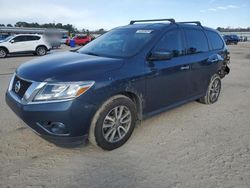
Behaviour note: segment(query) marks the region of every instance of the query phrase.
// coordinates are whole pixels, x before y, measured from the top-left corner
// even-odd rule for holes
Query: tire
[[[205,96],[200,98],[199,101],[200,102],[204,104],[212,104],[216,102],[217,102],[218,99],[220,94],[221,88],[221,79],[219,75],[217,74],[216,74],[212,76]]]
[[[105,150],[112,150],[117,148],[121,146],[126,143],[126,142],[130,137],[135,127],[137,117],[136,108],[134,102],[129,98],[122,95],[118,95],[111,98],[102,105],[96,113],[92,121],[91,126],[89,132],[89,140],[93,145],[98,146]],[[120,114],[121,111],[121,116]]]
[[[43,46],[39,46],[38,48],[37,46],[36,53],[38,56],[43,56],[47,54],[47,48]]]
[[[2,48],[0,48],[0,58],[5,58],[6,57],[8,53],[6,49]]]

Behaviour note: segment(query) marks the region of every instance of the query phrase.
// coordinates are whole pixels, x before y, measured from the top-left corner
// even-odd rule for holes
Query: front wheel
[[[211,104],[215,103],[218,99],[220,94],[221,88],[221,79],[219,75],[218,74],[214,74],[216,75],[213,75],[211,79],[205,96],[200,98],[199,101],[202,103],[207,104]]]
[[[3,49],[5,48],[0,48],[0,58],[5,58],[7,55],[7,50]]]
[[[98,146],[105,150],[112,150],[117,148],[121,146],[128,140],[132,133],[134,129],[136,122],[136,109],[135,105],[133,101],[127,97],[122,95],[118,95],[113,97],[103,104],[101,108],[97,111],[94,117],[90,128],[89,135],[89,141],[93,144]]]
[[[39,46],[38,48],[37,46],[36,53],[38,56],[42,56],[46,55],[47,51],[46,47],[42,46]]]

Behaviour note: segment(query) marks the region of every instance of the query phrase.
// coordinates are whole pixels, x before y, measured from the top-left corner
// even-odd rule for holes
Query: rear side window
[[[167,32],[161,39],[156,46],[154,50],[155,51],[168,51],[173,53],[174,57],[180,56],[184,54],[184,49],[182,43],[182,38],[181,31],[177,30],[174,30]]]
[[[206,31],[206,33],[210,42],[212,49],[212,50],[216,50],[221,49],[223,48],[224,44],[221,38],[218,33],[210,31]]]
[[[86,36],[79,36],[76,38],[80,39],[84,39],[88,37]]]
[[[41,38],[38,36],[26,36],[27,40],[28,41],[32,41],[39,40]]]
[[[203,31],[202,30],[194,29],[187,29],[186,31],[185,29],[187,44],[188,45],[187,50],[188,54],[194,54],[198,53],[207,52],[209,50],[208,45],[207,39]]]

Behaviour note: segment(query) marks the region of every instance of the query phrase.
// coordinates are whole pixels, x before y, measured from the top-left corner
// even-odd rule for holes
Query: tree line
[[[246,28],[233,28],[229,27],[225,28],[221,27],[218,27],[217,30],[221,32],[250,32],[250,27]]]
[[[91,31],[90,31],[87,29],[78,30],[78,29],[71,24],[65,24],[65,25],[61,23],[44,23],[46,24],[32,23],[24,22],[18,21],[20,22],[15,22],[17,23],[13,25],[11,24],[4,25],[6,24],[0,24],[0,27],[24,27],[41,28],[51,28],[64,29],[71,33],[89,33],[104,34],[102,33],[107,32],[102,28],[97,30]]]

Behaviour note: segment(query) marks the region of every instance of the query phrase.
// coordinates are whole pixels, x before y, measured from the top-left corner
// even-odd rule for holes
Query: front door
[[[147,75],[146,86],[147,97],[145,107],[145,113],[148,114],[164,108],[178,103],[185,100],[188,96],[189,92],[188,83],[188,75],[190,70],[190,66],[186,62],[185,52],[183,42],[183,38],[182,31],[178,29],[173,29],[175,30],[168,31],[157,44],[152,51],[152,53],[157,52],[171,52],[173,57],[170,59],[166,60],[146,61],[146,71]]]
[[[26,40],[26,36],[18,36],[14,38],[10,41],[8,48],[10,52],[11,53],[15,52],[19,52],[26,51],[26,46],[25,42]]]

